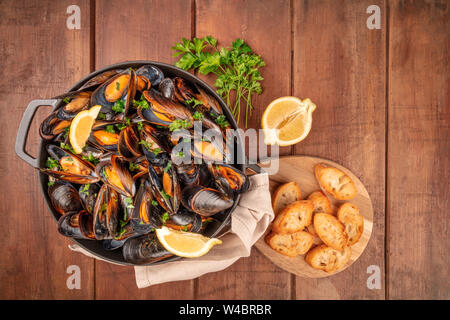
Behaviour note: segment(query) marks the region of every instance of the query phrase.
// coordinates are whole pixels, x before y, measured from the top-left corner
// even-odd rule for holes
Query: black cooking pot
[[[114,69],[138,68],[144,65],[151,64],[161,69],[166,77],[181,77],[200,87],[217,100],[220,104],[228,121],[234,129],[238,129],[237,124],[228,107],[218,94],[204,82],[190,73],[170,65],[158,62],[148,61],[130,61],[111,65],[96,71],[84,78],[68,90],[73,91],[78,89],[85,83],[97,75],[103,72]],[[21,120],[16,139],[15,150],[16,154],[23,160],[33,167],[38,168],[44,167],[48,155],[46,149],[47,142],[41,138],[37,158],[34,158],[25,151],[25,147],[30,126],[37,109],[42,106],[53,106],[52,111],[60,107],[62,103],[62,99],[51,99],[49,100],[34,100],[30,102]],[[122,254],[122,249],[118,249],[113,251],[108,251],[103,248],[102,241],[77,239],[72,239],[77,244],[92,254],[108,261],[124,265],[132,265],[124,260]],[[230,229],[231,215],[239,200],[239,195],[236,195],[233,206],[225,212],[214,215],[215,222],[208,224],[204,233],[207,237],[219,237],[224,234]],[[39,175],[39,183],[48,208],[57,222],[60,216],[52,206],[47,190],[48,176],[40,172]],[[245,154],[241,137],[238,132],[235,144],[236,153]],[[180,257],[172,256],[172,257],[150,264],[159,264],[180,259]],[[236,167],[245,172],[246,164],[237,164]],[[252,170],[258,170],[257,167]]]

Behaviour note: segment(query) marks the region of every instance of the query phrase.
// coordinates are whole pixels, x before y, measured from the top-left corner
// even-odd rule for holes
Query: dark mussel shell
[[[88,109],[90,101],[91,92],[81,92],[74,96],[69,103],[58,109],[57,114],[57,118],[64,120],[69,120],[73,119],[78,112]]]
[[[212,162],[216,163],[220,163],[227,162],[230,156],[226,153],[226,149],[223,143],[223,139],[214,139],[210,140],[203,138],[202,139],[198,138],[193,138],[191,148],[191,153],[194,158],[200,159],[205,162],[208,163]]]
[[[149,172],[149,176],[150,186],[154,197],[161,207],[165,210],[170,214],[175,214],[180,206],[181,190],[175,168],[165,168],[159,176],[154,167],[149,166],[148,170]]]
[[[48,188],[48,194],[52,203],[53,207],[56,211],[62,215],[68,212],[78,212],[83,209],[82,203],[79,195],[75,188],[69,183],[61,181],[56,181],[53,185]]]
[[[96,183],[92,183],[94,184],[89,184],[81,185],[78,192],[80,198],[84,207],[88,213],[92,214],[94,209],[97,198],[98,193],[100,189],[100,185]]]
[[[148,181],[142,181],[137,194],[131,219],[131,223],[132,229],[136,232],[141,234],[145,234],[149,232],[154,228],[159,228],[162,226],[161,215],[161,211],[159,206],[153,203],[153,197],[151,189]]]
[[[96,89],[91,96],[91,105],[102,105],[100,112],[106,115],[106,120],[119,119],[123,119],[128,113],[129,108],[136,94],[136,76],[134,71],[130,68],[112,77]],[[124,112],[122,113],[117,113],[113,110],[113,106],[119,101],[123,104]]]
[[[107,198],[106,223],[109,234],[113,239],[118,236],[120,232],[120,227],[119,222],[120,218],[121,210],[119,199],[119,195],[114,189],[110,188],[108,189]]]
[[[133,237],[139,236],[141,234],[136,233],[132,228],[130,223],[128,223],[122,227],[120,232],[119,235],[112,239],[104,239],[103,242],[103,247],[107,250],[114,250],[119,248],[123,246],[127,240]]]
[[[127,197],[134,197],[136,190],[133,178],[129,170],[129,162],[125,160],[114,154],[112,154],[109,160],[105,159],[99,162],[95,169],[97,174],[103,182],[121,194],[125,195]]]
[[[249,184],[249,180],[243,172],[236,168],[227,164],[208,164],[208,169],[213,177],[215,184],[219,190],[232,197],[234,193],[242,193],[248,190]]]
[[[200,177],[200,165],[193,163],[189,163],[191,164],[181,164],[176,166],[178,177],[181,183],[185,186],[194,185],[194,184],[198,184]]]
[[[62,235],[78,239],[93,239],[91,229],[89,229],[89,223],[93,220],[90,220],[90,215],[86,211],[82,211],[78,212],[74,210],[73,212],[69,212],[60,217],[58,221],[58,230]]]
[[[110,238],[107,222],[108,197],[109,188],[108,185],[104,184],[100,189],[99,194],[98,192],[97,200],[94,207],[93,218],[93,232],[97,240],[101,240],[105,239]]]
[[[123,246],[123,256],[125,260],[130,263],[137,264],[145,264],[160,261],[173,255],[163,247],[159,242],[155,234],[154,233],[150,233],[139,237],[132,238],[127,240]]]
[[[146,80],[143,80],[150,83],[151,84],[148,86],[148,90],[150,87],[157,88],[162,80],[164,79],[164,75],[162,71],[158,67],[151,65],[145,65],[136,70],[136,74],[139,78],[144,79]]]
[[[170,157],[168,151],[167,153],[168,148],[167,144],[163,143],[161,138],[161,134],[158,133],[156,129],[149,125],[143,125],[142,130],[140,130],[140,142],[142,146],[142,150],[148,161],[152,166],[166,167]]]
[[[181,230],[191,232],[199,232],[202,227],[202,220],[201,216],[184,208],[180,208],[177,213],[171,216],[169,220],[166,221],[165,225],[173,229]]]
[[[150,102],[150,108],[145,108],[139,107],[137,111],[139,116],[143,119],[151,123],[158,125],[165,126],[169,126],[173,121],[178,120],[185,120],[185,127],[188,128],[192,127],[193,119],[190,111],[182,104],[173,100],[168,99],[161,94],[157,91],[151,90],[143,91],[143,95],[148,102]]]
[[[183,189],[181,199],[183,206],[189,210],[199,214],[203,216],[210,216],[225,210],[229,208],[233,205],[233,200],[226,195],[219,191],[211,188],[207,188],[197,185],[193,185]]]
[[[109,122],[105,121],[97,121],[94,125],[92,129],[91,133],[87,141],[96,148],[100,149],[107,152],[118,152],[118,145],[119,141],[120,131],[116,126],[122,123],[118,121]]]
[[[60,168],[54,170],[52,169],[39,169],[44,173],[55,178],[67,181],[74,183],[80,184],[95,183],[101,179],[95,174],[95,167],[89,162],[84,160],[78,156],[66,151],[59,147],[51,144],[47,146],[47,150],[51,157],[59,162]]]
[[[58,118],[57,115],[58,111],[54,111],[42,122],[39,129],[39,133],[42,139],[46,140],[50,140],[54,138],[65,131],[65,129],[69,127],[71,123],[71,120],[63,120]]]
[[[172,100],[174,99],[174,95],[175,89],[173,81],[169,78],[166,78],[162,80],[158,87],[158,91],[166,98]]]
[[[134,124],[130,124],[124,129],[119,133],[118,148],[119,154],[126,159],[130,161],[134,160],[142,154],[141,151],[139,141],[140,143],[139,134]]]

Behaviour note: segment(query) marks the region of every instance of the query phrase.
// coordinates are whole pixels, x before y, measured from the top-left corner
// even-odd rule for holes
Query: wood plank
[[[135,1],[131,4],[121,1],[108,1],[96,1],[96,68],[123,61],[132,60],[151,60],[169,63],[173,62],[171,47],[183,37],[189,38],[191,34],[191,5],[190,1],[167,0]],[[139,290],[136,286],[133,268],[113,265],[102,262],[96,262],[96,298],[101,299],[193,299],[193,280],[168,283],[154,286]]]
[[[21,1],[3,1],[0,10],[1,59],[0,64],[3,71],[0,86],[0,125],[2,129],[0,140],[0,174],[2,181],[0,188],[1,215],[6,247],[0,263],[0,299],[90,299],[94,296],[93,275],[94,260],[70,251],[67,247],[72,241],[60,235],[57,230],[57,226],[45,204],[38,183],[37,171],[18,158],[13,151],[18,126],[27,104],[34,99],[43,99],[51,97],[66,90],[83,76],[89,73],[90,58],[89,25],[89,0],[71,1]],[[40,123],[49,112],[49,108],[42,108],[31,127],[28,142],[28,149],[35,155],[37,151],[39,138],[38,129]],[[81,10],[81,30],[66,29],[67,6],[77,4]],[[69,275],[65,272],[70,265],[80,266],[81,276],[81,289],[69,290],[65,284]]]
[[[389,82],[388,188],[389,197],[388,210],[389,229],[387,266],[389,271],[388,286],[390,299],[450,299],[449,269],[448,264],[450,260],[448,236],[450,200],[449,196],[450,166],[449,53],[449,38],[450,22],[448,1],[396,1],[391,3],[390,13]]]
[[[384,1],[329,1],[293,1],[294,27],[293,43],[294,53],[294,95],[303,98],[309,97],[318,106],[313,115],[313,125],[309,136],[302,142],[295,146],[295,153],[323,157],[335,161],[348,168],[358,176],[366,187],[372,199],[374,210],[374,222],[372,238],[362,256],[348,269],[329,278],[312,280],[296,277],[296,289],[297,299],[377,299],[384,298],[384,286],[379,290],[370,290],[366,287],[367,267],[371,265],[379,265],[384,283],[384,218],[385,196],[385,85],[386,5]],[[375,4],[381,8],[381,30],[369,30],[366,26],[366,21],[369,16],[366,12],[367,7]]]
[[[290,94],[290,13],[288,0],[262,2],[257,0],[243,1],[231,1],[203,0],[196,2],[196,36],[201,37],[210,35],[218,39],[220,45],[231,46],[232,41],[238,38],[244,39],[253,49],[257,53],[261,55],[268,65],[260,70],[264,78],[263,85],[264,92],[254,100],[255,109],[248,123],[249,128],[260,128],[260,119],[265,108],[273,99]],[[198,283],[197,298],[204,299],[289,299],[291,295],[291,280],[290,274],[281,270],[264,257],[257,249],[252,249],[251,257],[241,259],[224,271],[205,275],[199,278]],[[291,148],[284,148],[281,153],[287,154],[291,153]],[[215,83],[209,78],[209,84]],[[243,129],[243,120],[239,123]]]

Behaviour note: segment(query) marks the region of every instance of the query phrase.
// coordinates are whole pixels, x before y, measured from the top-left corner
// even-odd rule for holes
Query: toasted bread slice
[[[329,193],[334,197],[339,200],[347,200],[351,199],[355,197],[357,192],[356,187],[354,183],[349,176],[342,171],[336,168],[327,165],[322,163],[315,166],[315,175],[322,189]]]
[[[305,257],[306,262],[314,268],[317,269],[323,270],[330,273],[338,270],[343,268],[351,258],[351,251],[350,247],[345,247],[343,251],[339,251],[325,245],[319,245],[309,251]]]
[[[312,223],[306,227],[306,231],[312,235],[313,237],[313,244],[316,245],[323,244],[323,242],[320,238],[315,230],[313,223]]]
[[[301,192],[300,188],[296,182],[289,182],[278,187],[274,193],[272,200],[272,205],[275,215],[276,215],[284,208],[288,205],[296,201],[301,200]]]
[[[312,202],[309,200],[301,200],[292,203],[283,209],[278,215],[275,219],[273,225],[273,230],[277,233],[283,234],[292,233],[303,230],[307,226],[311,223],[312,219],[312,215],[314,207]]]
[[[346,245],[347,245],[348,237],[345,231],[344,225],[337,219],[333,216],[329,214],[323,213],[316,213],[314,216],[314,222],[313,220],[315,230],[322,241],[327,245],[337,250],[343,250]]]
[[[332,214],[332,208],[330,202],[328,198],[322,191],[319,190],[312,193],[308,196],[308,200],[312,201],[314,205],[314,209],[313,213],[318,213],[320,212],[325,213]]]
[[[313,243],[313,236],[307,232],[300,231],[290,234],[279,234],[272,232],[265,238],[266,243],[273,249],[278,252],[282,254],[290,257],[294,257],[299,254],[305,254],[311,247]]]
[[[345,226],[345,230],[348,236],[348,246],[355,244],[360,238],[363,232],[364,226],[364,217],[359,214],[359,208],[355,205],[351,203],[345,203],[338,208],[337,216],[338,220],[342,222]]]

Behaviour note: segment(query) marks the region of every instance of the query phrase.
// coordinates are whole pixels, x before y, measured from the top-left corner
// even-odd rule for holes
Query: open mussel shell
[[[129,169],[129,162],[125,160],[114,154],[112,154],[109,160],[105,159],[99,162],[95,169],[97,174],[103,182],[121,194],[125,195],[127,197],[134,197],[136,189],[132,175]]]
[[[134,124],[130,124],[120,132],[118,142],[118,151],[121,156],[130,161],[132,161],[141,155],[139,134]]]
[[[128,113],[130,105],[133,100],[136,93],[136,76],[133,69],[130,68],[112,77],[96,89],[91,96],[91,105],[102,105],[100,112],[105,114],[107,120],[116,119],[123,119]],[[113,109],[113,107],[119,100],[123,106],[124,110],[124,113],[117,113]]]
[[[122,250],[125,261],[135,264],[145,264],[160,261],[173,255],[163,247],[158,240],[154,233],[150,233],[139,237],[132,238],[127,240],[123,246]]]
[[[200,165],[194,163],[191,163],[187,164],[181,164],[176,166],[178,177],[180,181],[184,186],[188,186],[196,184],[198,184],[200,177]]]
[[[54,111],[42,122],[39,129],[39,133],[42,139],[46,140],[50,140],[54,138],[65,131],[65,129],[69,127],[71,123],[71,120],[63,120],[58,118],[57,115],[58,111]]]
[[[107,222],[108,197],[109,188],[105,183],[100,189],[97,198],[94,208],[93,215],[93,232],[96,239],[99,240],[110,238]]]
[[[249,186],[249,179],[243,172],[236,168],[227,164],[208,164],[208,169],[213,177],[215,184],[219,190],[232,197],[234,193],[241,193],[247,191]]]
[[[161,215],[161,210],[159,206],[154,203],[152,192],[148,181],[142,181],[135,199],[134,208],[131,219],[131,225],[133,230],[138,233],[143,234],[150,232],[154,228],[159,228],[162,226]]]
[[[148,89],[151,87],[157,88],[162,80],[164,79],[164,75],[161,69],[152,65],[145,65],[136,70],[136,75],[140,78],[149,83],[151,85],[147,85]]]
[[[48,188],[48,194],[55,210],[62,215],[68,212],[77,212],[83,209],[82,202],[78,193],[74,187],[69,183],[61,181],[57,181]]]
[[[92,92],[81,92],[76,95],[65,105],[58,109],[57,114],[57,118],[64,120],[69,120],[73,119],[78,112],[88,109]]]
[[[118,121],[107,122],[109,121],[97,121],[94,125],[92,129],[91,133],[88,139],[88,143],[97,148],[107,152],[118,152],[118,145],[119,141],[120,131],[116,126],[122,123]]]
[[[149,125],[143,125],[142,130],[140,130],[140,141],[143,152],[146,158],[151,165],[156,166],[162,167],[166,167],[170,157],[167,151],[168,149],[167,144],[162,142],[163,138],[160,133],[158,133],[156,129]]]
[[[149,108],[145,108],[139,107],[137,111],[138,115],[143,119],[154,124],[164,126],[169,126],[174,120],[184,120],[186,128],[192,127],[193,119],[190,111],[182,104],[176,101],[167,98],[157,91],[153,90],[148,90],[143,92],[143,95],[149,103]]]
[[[94,166],[89,162],[84,160],[78,156],[66,151],[58,146],[52,145],[48,145],[47,150],[51,157],[59,162],[59,168],[55,169],[39,169],[44,173],[55,178],[73,183],[82,184],[95,183],[101,179],[96,175]]]
[[[219,163],[228,162],[230,155],[228,155],[222,139],[216,139],[210,140],[203,138],[202,139],[198,138],[191,139],[192,146],[191,144],[191,153],[193,157],[201,160],[207,163]]]
[[[177,213],[171,216],[169,220],[166,221],[165,225],[173,229],[186,231],[191,232],[199,232],[202,227],[202,217],[199,215],[184,208],[180,208]]]
[[[169,168],[165,168],[159,175],[153,166],[149,166],[148,170],[149,172],[149,177],[150,185],[153,195],[153,196],[160,206],[170,214],[174,214],[177,212],[180,205],[181,195],[181,190],[178,178],[175,169],[171,167]]]
[[[84,208],[85,208],[87,212],[92,214],[95,206],[95,201],[96,203],[98,193],[100,189],[100,185],[98,183],[95,183],[91,184],[81,185],[78,192],[80,198]]]
[[[202,186],[195,185],[183,188],[181,199],[183,206],[189,210],[194,212],[203,216],[210,216],[225,210],[229,208],[233,205],[233,200],[226,195],[219,191],[211,188],[206,188]]]
[[[58,221],[58,230],[62,235],[78,239],[93,239],[92,228],[88,227],[90,226],[92,221],[91,217],[86,211],[82,211],[78,212],[76,211],[65,213]]]
[[[123,246],[128,239],[139,236],[141,234],[136,233],[132,228],[130,222],[123,227],[121,229],[121,233],[120,231],[119,235],[112,239],[107,239],[103,240],[103,247],[107,250],[112,251],[110,250],[115,250]]]

